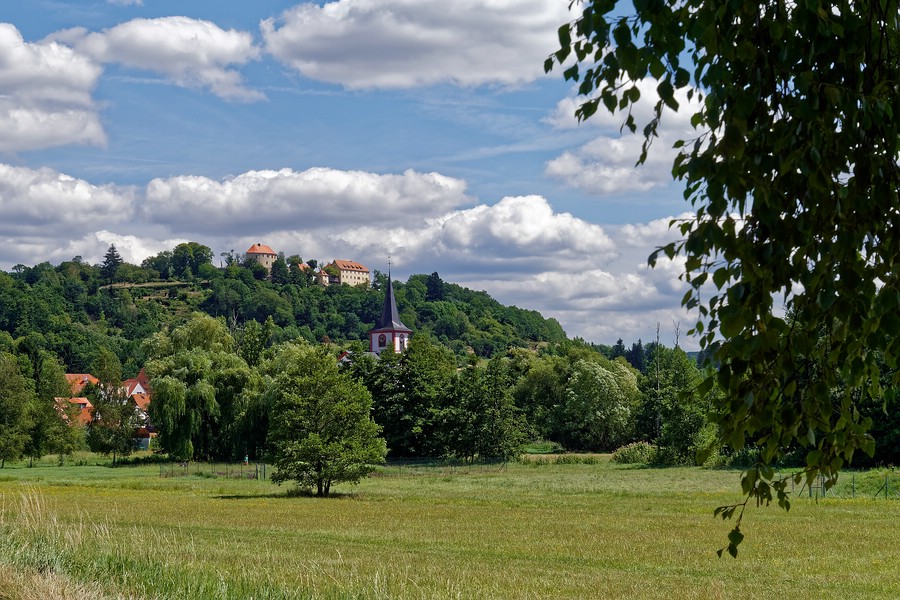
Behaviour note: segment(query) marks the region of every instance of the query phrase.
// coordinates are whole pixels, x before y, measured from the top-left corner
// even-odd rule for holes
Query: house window
[[[380,334],[378,340],[378,346],[381,347],[385,347],[386,345],[386,335],[384,334]]]

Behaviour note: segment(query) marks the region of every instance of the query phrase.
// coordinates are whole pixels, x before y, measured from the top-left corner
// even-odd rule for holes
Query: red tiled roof
[[[150,394],[141,393],[137,393],[130,397],[135,403],[142,411],[147,412],[151,399]]]
[[[144,389],[149,391],[149,379],[146,374],[143,367],[139,371],[139,372],[136,378],[139,383],[144,387]]]
[[[260,243],[256,243],[251,246],[246,252],[248,254],[266,254],[274,256],[278,254],[268,246]]]
[[[65,377],[69,383],[72,391],[72,396],[78,396],[86,385],[90,383],[95,385],[99,384],[99,379],[90,374],[70,374],[66,373]]]
[[[76,422],[81,425],[87,425],[92,419],[93,406],[87,398],[83,397],[76,397],[74,398],[56,398],[57,408],[62,415],[64,420],[69,421],[69,414],[66,409],[65,402],[77,405],[81,408],[75,415]]]
[[[354,261],[344,260],[335,259],[332,264],[342,271],[348,270],[351,271],[369,272],[369,269],[363,265],[359,263]]]

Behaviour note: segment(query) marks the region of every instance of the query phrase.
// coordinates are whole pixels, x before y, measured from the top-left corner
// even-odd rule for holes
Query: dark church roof
[[[402,323],[400,320],[391,280],[389,276],[382,314],[373,332],[384,331],[407,332],[412,332],[412,330]]]

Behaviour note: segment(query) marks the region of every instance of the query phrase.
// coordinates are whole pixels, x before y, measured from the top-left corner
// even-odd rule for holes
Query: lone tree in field
[[[373,465],[382,463],[386,454],[386,443],[379,435],[379,427],[371,418],[372,398],[365,386],[354,378],[339,372],[337,361],[322,347],[285,345],[277,356],[274,372],[278,373],[267,391],[271,402],[269,444],[273,451],[277,470],[272,480],[276,482],[295,481],[302,489],[315,489],[317,496],[328,496],[334,483],[357,482],[373,470]]]
[[[759,451],[759,463],[743,475],[744,503],[720,509],[722,517],[738,516],[727,550],[734,556],[741,540],[740,519],[749,499],[788,507],[787,480],[776,479],[771,465],[792,446],[805,448],[807,483],[822,473],[829,486],[858,449],[872,454],[871,420],[861,417],[860,404],[882,395],[879,356],[883,356],[893,386],[900,382],[900,94],[900,7],[897,0],[820,1],[754,0],[633,0],[633,11],[617,0],[584,0],[580,18],[559,28],[560,47],[544,64],[548,71],[561,64],[566,78],[578,82],[583,102],[575,115],[588,120],[600,107],[624,113],[624,126],[634,133],[640,125],[646,142],[638,163],[643,162],[667,109],[678,109],[677,93],[702,100],[691,120],[697,137],[677,142],[672,175],[683,182],[695,215],[676,225],[684,239],[661,248],[650,257],[683,255],[689,290],[682,303],[700,314],[692,331],[720,368],[700,384],[702,394],[717,381],[725,393],[712,412],[723,442],[738,450],[749,442]],[[648,122],[638,124],[632,110],[642,97],[637,82],[649,77],[657,81],[658,100]]]

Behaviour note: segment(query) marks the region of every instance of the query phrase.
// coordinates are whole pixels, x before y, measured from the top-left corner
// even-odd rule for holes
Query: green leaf
[[[570,25],[567,23],[559,27],[558,31],[558,35],[559,43],[561,48],[568,48],[571,44],[571,40]]]
[[[657,87],[657,91],[665,105],[674,111],[678,110],[678,104],[674,97],[674,89],[668,78],[659,83]]]

